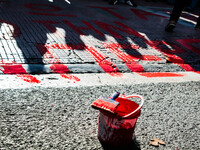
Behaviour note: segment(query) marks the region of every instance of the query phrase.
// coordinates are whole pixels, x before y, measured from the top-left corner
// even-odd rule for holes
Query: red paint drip
[[[60,74],[60,76],[66,79],[73,81],[73,83],[80,81],[81,80],[77,77],[73,75],[69,74]]]
[[[25,74],[27,75],[17,75],[17,77],[19,77],[25,81],[29,83],[41,83],[41,81],[40,81],[35,77],[31,76],[33,75]]]
[[[185,75],[177,73],[165,72],[146,72],[144,73],[138,73],[142,76],[144,76],[149,78],[154,77],[181,77],[185,76]]]

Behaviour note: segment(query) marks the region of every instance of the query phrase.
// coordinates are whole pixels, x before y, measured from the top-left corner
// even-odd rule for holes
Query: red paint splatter
[[[73,83],[75,83],[81,80],[77,77],[73,75],[69,74],[60,74],[60,76],[66,79],[73,81]]]
[[[22,79],[27,82],[32,83],[41,83],[41,81],[40,81],[35,77],[31,76],[33,75],[25,74],[27,75],[18,75],[16,76]]]
[[[69,73],[70,71],[67,66],[68,65],[60,64],[52,64],[50,67],[51,70],[55,73]]]
[[[144,76],[149,78],[154,77],[181,77],[185,76],[185,75],[177,73],[165,72],[146,72],[144,73],[138,73],[142,76]]]

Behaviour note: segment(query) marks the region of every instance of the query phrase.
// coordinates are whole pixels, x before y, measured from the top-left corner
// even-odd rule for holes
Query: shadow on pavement
[[[130,144],[124,146],[116,147],[110,146],[101,142],[101,144],[104,150],[141,150],[139,143],[138,144],[137,140],[132,140]]]

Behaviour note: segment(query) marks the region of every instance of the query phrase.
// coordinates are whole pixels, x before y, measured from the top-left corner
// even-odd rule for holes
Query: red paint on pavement
[[[37,84],[42,82],[35,77],[31,75],[27,74],[25,75],[18,75],[16,76],[22,79],[27,82],[32,83],[37,83]]]
[[[44,47],[48,49],[50,48],[61,49],[70,49],[68,50],[79,49],[86,50],[88,53],[92,55],[95,60],[104,71],[110,75],[116,77],[121,77],[124,75],[121,73],[117,71],[119,71],[116,65],[111,62],[110,60],[105,60],[108,58],[102,54],[101,55],[98,51],[91,47],[86,47],[82,44],[75,45],[59,44],[56,44],[52,45],[47,45],[43,46],[44,49]],[[57,72],[58,73],[63,73],[61,72],[60,72],[62,69],[58,69],[59,71],[56,71],[57,69],[53,69],[53,68],[57,68],[57,66],[53,65],[52,64],[51,69],[52,69]]]
[[[180,64],[176,64],[178,65],[186,71],[191,71],[196,72],[196,70],[195,69],[190,66],[192,65],[186,64],[182,64],[184,63]]]
[[[139,46],[132,44],[123,44],[115,43],[111,43],[109,44],[105,44],[106,49],[107,48],[111,47],[109,48],[114,48],[115,50],[114,54],[115,53],[119,53],[120,52],[119,48],[122,49],[129,49],[135,51],[133,50],[139,49]],[[137,59],[147,61],[158,61],[162,60],[162,59],[156,56],[150,55],[141,55],[135,54],[137,55],[127,55],[127,57],[129,57],[131,59]],[[120,54],[123,55],[122,58],[124,57],[124,54]]]
[[[161,51],[162,53],[174,55],[172,54],[179,54],[184,53],[187,51],[178,45],[174,43],[170,42],[166,42],[162,40],[163,41],[148,41],[147,44],[157,50]]]
[[[25,70],[21,64],[1,64],[0,66],[0,70],[5,74],[27,74],[26,70]]]
[[[141,19],[147,20],[149,19],[145,16],[156,16],[164,18],[168,18],[168,17],[156,14],[142,10],[132,8],[131,11]]]
[[[45,47],[47,46],[42,44],[37,44],[37,47],[39,51],[44,58],[48,59],[49,63],[60,63],[58,59],[54,57],[52,53],[49,51],[47,47],[49,46]]]
[[[162,60],[162,59],[156,56],[150,55],[141,55],[137,56],[139,55],[135,55],[131,57],[135,58],[133,59],[138,59],[146,61],[158,61]]]
[[[5,74],[20,74],[16,76],[19,77],[25,81],[31,83],[38,83],[42,82],[40,81],[35,77],[32,77],[34,76],[28,74],[21,64],[4,64],[0,65],[0,70]]]
[[[187,51],[177,45],[173,44],[167,43],[164,41],[149,41],[148,44],[155,49],[161,52],[162,53],[167,57],[167,60],[173,63],[178,65],[184,69],[184,70],[189,71],[195,71],[195,69],[194,69],[188,64],[183,64],[185,63],[184,59],[174,54],[176,54],[183,53]],[[164,48],[161,46],[166,46],[168,44],[173,48],[173,50]]]
[[[48,49],[71,49],[69,48],[71,47],[66,44],[53,44],[49,45],[47,44],[44,46]]]
[[[120,58],[132,72],[144,72],[144,70],[143,66],[137,63],[131,55],[126,54],[122,52],[117,48],[116,47],[112,47],[112,45],[110,46],[109,44],[105,44],[105,47],[109,49],[109,50]]]
[[[43,24],[48,30],[52,33],[56,32],[57,29],[56,28],[53,24],[59,24],[59,22],[55,21],[46,21],[42,20],[44,21],[38,20],[32,20],[35,22]]]
[[[131,49],[138,49],[141,48],[137,45],[133,44],[123,44],[119,43],[121,44],[117,43],[110,43],[106,45],[109,45],[107,46],[118,48]]]
[[[29,3],[24,5],[25,7],[33,10],[42,11],[47,11],[51,12],[54,11],[58,11],[63,10],[61,8],[53,5],[43,4],[42,4]]]
[[[200,55],[200,49],[192,45],[192,44],[196,44],[194,43],[199,44],[200,43],[200,39],[177,39],[179,40],[175,40],[185,47],[190,50],[199,55]]]
[[[87,47],[85,50],[93,56],[93,57],[102,69],[107,73],[112,76],[117,77],[122,77],[123,75],[124,74],[117,72],[119,71],[116,65],[111,62],[111,61],[107,59],[107,57],[102,54],[101,54],[96,50],[92,47]]]
[[[117,8],[109,7],[105,7],[93,6],[89,6],[89,7],[102,9],[103,10],[107,12],[120,19],[125,20],[126,18],[113,11],[110,11]]]
[[[28,12],[28,14],[37,15],[51,16],[59,16],[72,17],[78,17],[76,15],[62,14],[46,13],[42,13],[34,12]]]
[[[144,40],[145,40],[145,37],[144,36],[140,34],[136,31],[129,27],[125,25],[120,22],[113,22],[118,25],[119,27],[102,22],[98,21],[94,21],[94,23],[95,23],[102,28],[108,32],[114,37],[119,39],[123,39],[124,37],[117,32],[113,31],[113,29],[115,30],[119,30],[119,31],[127,33],[131,35],[133,35],[137,37],[139,37]],[[122,27],[123,28],[119,28],[121,27]]]
[[[185,63],[184,59],[183,59],[180,57],[176,55],[172,54],[165,54],[166,57],[167,55],[167,61],[169,61],[175,64],[184,64]]]
[[[144,73],[138,73],[142,76],[144,76],[149,78],[154,77],[181,77],[185,76],[185,75],[177,73],[167,72],[146,72]]]
[[[66,24],[79,34],[81,35],[85,35],[83,32],[83,30],[92,30],[98,34],[98,35],[102,37],[105,35],[91,25],[90,23],[86,21],[82,21],[82,23],[83,23],[87,26],[83,27],[82,26],[80,27],[74,25],[70,22],[66,20],[63,20]]]
[[[50,67],[51,70],[55,73],[69,73],[70,71],[67,66],[68,65],[58,64],[52,64]]]
[[[44,53],[49,53],[50,56],[54,58],[54,59],[57,64],[52,64],[50,67],[51,70],[55,73],[59,73],[61,77],[66,78],[64,79],[72,80],[74,83],[81,80],[77,77],[73,75],[69,74],[63,74],[65,73],[69,73],[70,71],[67,66],[67,65],[62,64],[58,64],[61,63],[58,59],[53,56],[54,55],[50,53],[49,50],[50,48],[61,49],[71,49],[71,47],[70,47],[66,44],[57,44],[49,45],[45,44],[47,45],[38,44],[37,46],[39,50],[40,50],[43,55],[47,55]],[[77,46],[80,47],[81,47],[81,45]]]
[[[73,75],[69,74],[60,74],[60,76],[66,79],[73,81],[73,83],[80,81],[81,80],[77,77]]]

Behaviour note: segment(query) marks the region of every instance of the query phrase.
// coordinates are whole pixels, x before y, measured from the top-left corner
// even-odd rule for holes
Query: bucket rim
[[[123,119],[125,119],[135,114],[139,111],[141,111],[141,107],[142,108],[144,103],[144,99],[143,96],[139,95],[135,95],[123,96],[123,94],[121,98],[129,99],[130,98],[136,97],[140,99],[141,101],[141,102],[137,109],[136,109],[132,112],[128,114],[121,117]]]

